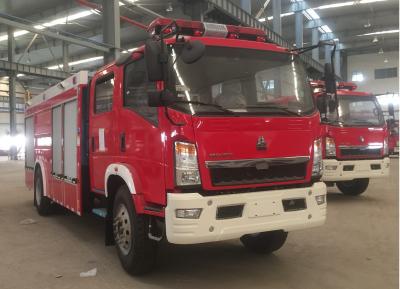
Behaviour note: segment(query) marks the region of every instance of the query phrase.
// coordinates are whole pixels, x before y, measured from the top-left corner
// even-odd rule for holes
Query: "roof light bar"
[[[266,42],[266,36],[264,31],[260,29],[249,27],[237,26],[203,22],[197,21],[191,21],[180,19],[176,19],[175,23],[180,35],[183,35],[199,37],[203,36],[208,37],[228,38],[262,42]],[[159,35],[164,27],[171,24],[172,19],[162,18],[158,18],[151,23],[148,28],[149,33]]]

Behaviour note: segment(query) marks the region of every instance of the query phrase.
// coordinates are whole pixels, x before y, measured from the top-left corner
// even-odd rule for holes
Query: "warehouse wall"
[[[360,72],[364,75],[364,80],[360,82],[357,82],[360,91],[370,92],[374,94],[395,93],[399,93],[399,73],[398,69],[399,65],[399,59],[398,52],[386,52],[382,54],[374,53],[375,54],[352,55],[348,57],[348,62],[347,66],[348,70],[348,80],[351,81],[352,79],[352,74],[355,72]],[[397,67],[397,77],[381,79],[375,79],[374,71],[378,68],[392,68]],[[386,64],[383,60],[387,58],[388,62]]]
[[[0,112],[0,138],[5,135],[8,135],[10,130],[9,121],[9,113],[7,112]],[[19,134],[23,134],[24,132],[24,114],[22,113],[17,113],[16,117],[17,119],[17,133]]]

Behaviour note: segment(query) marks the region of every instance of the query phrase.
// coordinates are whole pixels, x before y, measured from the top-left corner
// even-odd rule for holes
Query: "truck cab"
[[[337,85],[337,107],[332,111],[325,114],[321,114],[322,131],[325,136],[323,139],[323,163],[324,171],[322,180],[329,185],[336,184],[339,189],[343,194],[350,195],[360,195],[367,189],[370,178],[388,177],[390,161],[388,155],[388,129],[383,116],[381,108],[375,96],[369,93],[356,91],[357,87],[355,83],[347,82],[339,82]],[[324,81],[313,81],[311,83],[316,100],[325,95],[324,86]]]
[[[60,193],[64,198],[57,202],[67,207],[63,200],[80,205],[75,210],[79,214],[104,210],[102,215],[106,218],[106,240],[108,244],[115,243],[123,267],[131,274],[143,274],[153,267],[159,240],[163,239],[176,244],[192,244],[240,238],[245,247],[257,253],[270,253],[282,247],[286,240],[288,232],[322,225],[326,218],[326,186],[320,179],[322,175],[322,145],[319,114],[314,104],[311,88],[308,82],[304,65],[295,53],[268,42],[264,31],[251,28],[183,20],[157,19],[148,28],[152,37],[144,45],[97,71],[87,85],[81,84],[78,91],[77,118],[78,129],[67,131],[79,133],[68,137],[82,144],[76,152],[78,168],[74,181],[75,198],[65,196],[66,190]],[[61,168],[57,174],[52,174],[51,159],[66,150],[61,147],[51,154],[52,147],[47,147],[47,154],[43,154],[34,146],[28,150],[33,163],[27,174],[27,185],[35,188],[35,203],[40,213],[47,213],[47,207],[53,199],[53,183],[68,181]],[[66,97],[77,97],[72,93],[57,91],[56,95],[41,103],[40,110],[32,106],[28,111],[29,136],[36,138],[36,112],[54,109],[56,100],[64,104]],[[51,127],[52,118],[50,111],[45,122]],[[33,161],[37,156],[46,159],[38,163]],[[47,136],[51,137],[51,128],[46,128]],[[71,117],[56,124],[70,122]],[[56,159],[71,159],[62,155]]]

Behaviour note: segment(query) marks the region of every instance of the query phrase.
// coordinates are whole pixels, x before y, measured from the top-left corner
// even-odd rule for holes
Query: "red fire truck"
[[[163,239],[176,244],[190,244],[240,238],[244,246],[257,253],[269,253],[278,249],[284,244],[289,231],[322,225],[326,217],[326,186],[320,179],[322,172],[322,146],[319,132],[320,116],[314,104],[305,69],[295,53],[266,41],[265,32],[252,28],[179,20],[157,19],[149,28],[152,37],[141,47],[97,71],[89,81],[87,72],[82,71],[61,82],[35,98],[26,112],[26,185],[34,190],[34,203],[40,215],[48,215],[54,202],[80,215],[92,212],[105,218],[106,245],[115,244],[123,267],[131,274],[141,274],[150,270],[155,261],[157,243]]]
[[[330,112],[321,113],[322,126],[325,136],[323,139],[323,175],[322,180],[329,185],[336,185],[343,194],[350,195],[359,195],[366,191],[370,178],[376,178],[388,176],[389,172],[390,160],[388,156],[388,131],[381,108],[375,96],[368,93],[356,91],[357,85],[351,82],[339,82],[337,85],[337,97],[338,99],[337,108]],[[325,85],[324,81],[312,81],[311,86],[313,87],[315,99],[325,96]]]

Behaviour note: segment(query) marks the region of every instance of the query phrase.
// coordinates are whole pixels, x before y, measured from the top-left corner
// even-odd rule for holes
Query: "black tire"
[[[243,245],[248,249],[256,253],[263,254],[269,254],[281,248],[284,244],[287,238],[288,233],[281,230],[278,231],[262,232],[261,233],[244,235],[240,239]]]
[[[147,216],[136,214],[131,194],[126,186],[121,186],[116,195],[113,206],[113,230],[114,238],[119,258],[124,269],[131,275],[142,275],[151,271],[155,264],[157,251],[157,244],[155,241],[148,238],[148,230],[149,220]]]
[[[365,178],[361,179],[353,179],[355,180],[337,182],[336,184],[339,190],[345,195],[353,196],[357,196],[365,192],[369,184],[369,179]]]
[[[43,189],[43,179],[42,175],[41,170],[39,167],[35,172],[34,191],[34,204],[37,209],[38,213],[42,216],[46,216],[50,214],[51,213],[52,205],[52,201],[48,198],[44,196]]]

